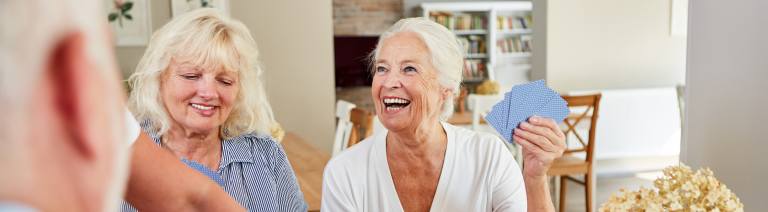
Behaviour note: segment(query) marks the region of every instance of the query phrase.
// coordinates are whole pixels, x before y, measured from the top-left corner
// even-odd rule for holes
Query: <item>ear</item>
[[[449,99],[453,96],[454,90],[452,89],[443,89],[442,94],[441,92],[442,97],[442,101],[443,99],[444,101]]]
[[[100,112],[91,110],[92,106],[95,102],[92,94],[98,90],[98,84],[93,84],[93,79],[97,79],[94,75],[98,74],[87,56],[83,34],[76,33],[65,37],[55,45],[46,61],[46,65],[45,74],[50,80],[54,102],[54,114],[60,117],[61,123],[66,133],[64,138],[60,138],[64,142],[70,142],[71,146],[83,156],[87,158],[93,158],[97,150],[97,142],[89,132],[97,129],[89,129],[96,123],[90,123],[96,120],[92,117]]]

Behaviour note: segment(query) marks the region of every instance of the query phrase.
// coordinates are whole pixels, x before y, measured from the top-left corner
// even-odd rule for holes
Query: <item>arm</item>
[[[515,133],[512,138],[523,148],[524,168],[523,175],[527,195],[528,211],[555,211],[554,206],[551,200],[548,185],[546,173],[555,161],[560,158],[567,147],[565,141],[565,136],[555,121],[550,119],[534,116],[527,122],[522,122],[519,128],[515,129]]]
[[[129,178],[125,197],[126,201],[140,211],[245,211],[242,207],[214,182],[204,175],[189,167],[174,156],[157,145],[152,139],[142,132],[139,137],[133,145]]]

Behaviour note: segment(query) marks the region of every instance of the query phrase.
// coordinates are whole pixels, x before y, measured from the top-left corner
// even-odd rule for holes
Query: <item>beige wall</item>
[[[533,78],[546,77],[548,86],[559,92],[565,92],[579,90],[593,90],[674,86],[685,83],[686,36],[670,36],[670,10],[671,0],[549,0],[536,6],[547,6],[546,29],[546,74],[533,72]]]
[[[281,123],[286,131],[293,131],[326,152],[331,153],[335,127],[334,106],[335,108],[332,8],[331,0],[276,1],[272,0],[231,0],[231,14],[245,23],[252,32],[259,47],[262,59],[266,67],[265,78],[267,82],[267,89],[277,121]]]
[[[123,76],[127,79],[138,64],[146,48],[144,47],[118,47],[116,53],[121,71]],[[151,25],[153,32],[161,27],[171,19],[170,0],[150,0],[151,18]]]
[[[768,34],[768,13],[764,13],[768,5],[768,1],[735,0],[725,4],[719,0],[691,0],[690,7],[688,66],[688,80],[686,94],[686,113],[684,124],[680,160],[695,169],[702,167],[710,167],[716,177],[737,195],[744,204],[746,211],[762,211],[768,209],[768,201],[765,201],[765,192],[768,188],[765,178],[768,174],[768,142],[766,142],[766,129],[768,129],[768,97],[764,94],[768,89],[768,73],[766,69],[768,54],[768,42],[763,35]]]
[[[335,126],[334,107],[334,75],[333,52],[332,0],[271,1],[267,0],[230,0],[230,12],[232,16],[242,21],[253,33],[261,54],[261,59],[266,67],[265,78],[267,85],[267,92],[277,120],[285,130],[294,132],[330,154],[332,145]],[[144,51],[145,47],[122,47],[116,50],[121,69],[126,77],[134,70]],[[152,12],[152,27],[156,30],[171,19],[170,0],[155,0],[151,2]]]

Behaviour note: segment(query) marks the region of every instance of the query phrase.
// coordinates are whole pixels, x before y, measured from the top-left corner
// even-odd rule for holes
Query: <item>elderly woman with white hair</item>
[[[453,100],[457,97],[462,75],[462,56],[456,36],[444,27],[423,18],[402,19],[381,35],[376,49],[372,52],[373,74],[372,93],[379,119],[386,129],[335,156],[326,166],[323,179],[322,211],[554,211],[547,186],[546,171],[565,149],[565,137],[553,119],[531,117],[528,122],[523,122],[520,129],[515,129],[514,140],[524,148],[525,169],[522,173],[501,139],[491,134],[476,132],[450,125],[444,122],[453,114]]]
[[[259,55],[255,42],[246,26],[238,20],[232,19],[216,9],[199,9],[184,14],[172,20],[155,33],[135,72],[129,79],[133,89],[129,98],[128,107],[140,123],[144,131],[159,145],[178,157],[201,164],[219,175],[225,191],[249,211],[307,211],[307,207],[292,169],[280,144],[268,134],[274,119],[265,91],[262,76],[264,70],[258,59]],[[123,211],[136,211],[124,202]]]

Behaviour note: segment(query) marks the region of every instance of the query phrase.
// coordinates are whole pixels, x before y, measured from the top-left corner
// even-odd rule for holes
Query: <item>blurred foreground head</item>
[[[124,91],[118,77],[112,44],[108,31],[103,1],[91,0],[0,0],[0,110],[5,112],[0,122],[0,197],[0,203],[20,204],[42,211],[113,211],[122,192],[125,181],[127,163],[123,133],[123,107]]]

